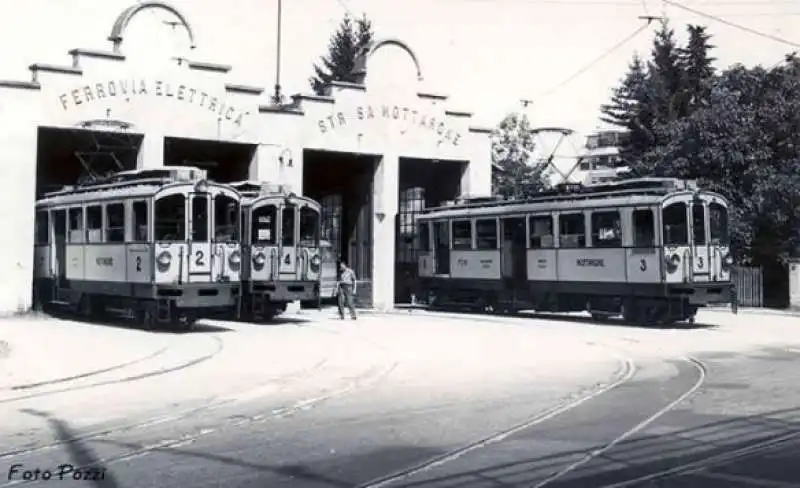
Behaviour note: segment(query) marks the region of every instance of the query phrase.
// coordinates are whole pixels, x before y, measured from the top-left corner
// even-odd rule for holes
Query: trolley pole
[[[281,59],[282,23],[282,0],[277,0],[277,18],[276,41],[276,70],[274,90],[274,94],[272,100],[274,105],[281,105],[283,98],[281,91],[280,79],[281,73]]]

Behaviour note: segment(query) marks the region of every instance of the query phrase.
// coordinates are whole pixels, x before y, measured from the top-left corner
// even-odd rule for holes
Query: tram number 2
[[[203,251],[198,249],[195,253],[195,265],[199,267],[201,267],[205,265],[205,256]]]

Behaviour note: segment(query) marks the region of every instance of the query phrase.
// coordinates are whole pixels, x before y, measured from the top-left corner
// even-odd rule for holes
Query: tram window
[[[529,244],[531,249],[548,249],[554,247],[554,227],[553,218],[550,214],[546,216],[533,216],[529,217]]]
[[[430,240],[430,227],[429,222],[425,222],[417,224],[418,231],[416,237],[417,241],[416,248],[421,251],[427,252],[431,251]]]
[[[477,219],[475,224],[476,228],[476,249],[483,250],[493,250],[498,248],[497,223],[497,219]]]
[[[320,218],[320,213],[311,207],[305,206],[300,209],[300,244],[307,246],[317,246],[319,242]]]
[[[452,248],[455,250],[468,250],[472,248],[472,222],[468,220],[452,221],[452,236],[453,244]]]
[[[688,225],[686,212],[687,208],[685,203],[679,202],[670,205],[665,208],[662,213],[663,223],[663,238],[665,246],[688,245]]]
[[[208,197],[205,193],[192,198],[192,227],[191,238],[193,241],[206,242],[209,240],[209,220]]]
[[[706,243],[705,226],[706,228],[705,208],[703,204],[697,201],[692,207],[693,229],[694,245],[705,245]]]
[[[159,241],[182,241],[186,239],[186,219],[185,196],[181,193],[164,197],[155,201],[155,231],[154,240]]]
[[[137,201],[132,203],[133,217],[133,242],[148,242],[148,209],[147,202],[143,201]]]
[[[725,245],[729,243],[728,218],[728,211],[724,206],[713,201],[709,206],[709,214],[711,241],[711,245]]]
[[[282,209],[282,215],[281,242],[283,246],[293,246],[295,242],[295,205],[288,205]]]
[[[121,203],[113,203],[106,206],[106,242],[125,242],[125,206]]]
[[[73,208],[69,210],[68,216],[69,224],[69,242],[74,243],[79,243],[84,242],[83,227],[83,208]]]
[[[592,246],[599,248],[616,248],[622,246],[622,242],[621,221],[619,211],[601,211],[592,213],[591,221],[592,225]]]
[[[102,242],[102,226],[103,222],[102,215],[102,207],[98,205],[94,206],[88,206],[86,210],[86,243],[97,243]]]
[[[641,209],[633,211],[632,215],[633,227],[633,243],[634,247],[640,248],[655,247],[654,216],[652,209]]]
[[[559,227],[560,233],[559,248],[582,248],[586,246],[585,218],[583,213],[573,213],[571,214],[561,214],[559,217]]]
[[[46,211],[37,211],[35,214],[35,245],[47,245],[49,242],[49,213]]]
[[[275,245],[277,242],[276,232],[277,210],[275,206],[271,205],[265,205],[254,210],[251,215],[252,223],[252,229],[251,239],[254,244],[267,245]]]
[[[214,240],[218,242],[234,242],[239,240],[239,216],[240,212],[238,203],[235,199],[223,194],[219,194],[214,197]]]

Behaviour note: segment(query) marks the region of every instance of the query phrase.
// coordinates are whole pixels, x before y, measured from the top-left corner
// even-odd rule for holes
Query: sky
[[[800,0],[684,0],[680,5],[796,44],[795,48],[656,0],[402,0],[283,0],[282,84],[286,93],[307,92],[312,63],[325,52],[330,36],[345,13],[359,16],[364,12],[373,22],[376,36],[402,39],[417,53],[424,79],[418,83],[410,59],[400,49],[389,47],[376,53],[370,62],[368,83],[418,84],[420,90],[447,94],[452,109],[474,112],[476,126],[494,126],[506,113],[523,110],[521,99],[533,100],[524,110],[536,127],[568,127],[583,135],[599,126],[598,110],[623,75],[634,52],[648,53],[656,26],[652,25],[587,69],[587,65],[644,25],[641,15],[665,15],[683,40],[686,23],[705,24],[714,37],[716,63],[721,69],[734,63],[775,65],[785,53],[800,49]],[[65,51],[76,47],[109,49],[106,39],[115,16],[132,2],[120,0],[31,0],[22,3],[0,0],[5,9],[13,8],[17,17],[4,16],[0,39],[0,79],[28,79],[27,66],[34,62],[70,64]],[[274,83],[276,36],[277,0],[174,0],[169,2],[187,15],[197,35],[197,48],[188,55],[199,60],[233,64],[233,82],[271,87]],[[169,13],[151,11],[132,22],[125,48],[125,53],[183,50],[187,37],[162,22],[173,19]]]

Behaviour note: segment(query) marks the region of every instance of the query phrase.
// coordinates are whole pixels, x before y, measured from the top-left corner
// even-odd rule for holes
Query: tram
[[[48,193],[36,202],[35,218],[34,305],[40,308],[64,308],[86,315],[109,313],[134,318],[149,327],[162,326],[187,331],[197,319],[206,315],[235,314],[239,302],[242,259],[239,218],[241,197],[232,186],[209,181],[204,170],[191,167],[167,167],[161,168],[118,172],[106,178]]]
[[[245,181],[230,184],[242,195],[243,255],[244,266],[242,278],[243,293],[240,317],[260,321],[269,320],[285,311],[289,302],[296,301],[317,303],[320,296],[321,251],[320,246],[320,204],[314,200],[286,191],[282,187],[269,183]]]
[[[567,184],[527,200],[472,199],[426,210],[417,216],[418,295],[434,307],[461,307],[494,312],[525,310],[553,312],[588,312],[598,321],[618,316],[635,323],[656,325],[684,321],[692,322],[700,306],[730,302],[732,257],[729,236],[729,205],[724,196],[698,188],[694,182],[667,178],[640,178],[587,186]]]

